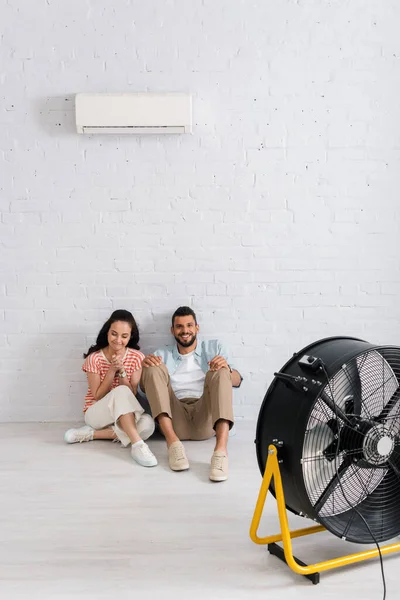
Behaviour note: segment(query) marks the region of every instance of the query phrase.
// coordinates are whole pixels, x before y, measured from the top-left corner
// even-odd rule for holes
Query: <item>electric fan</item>
[[[295,570],[317,582],[310,574],[378,555],[377,549],[309,566],[291,556],[290,539],[325,529],[345,540],[358,543],[378,543],[391,539],[400,533],[400,348],[376,346],[360,339],[345,337],[335,337],[315,342],[293,356],[275,377],[267,392],[259,413],[256,436],[256,448],[259,467],[264,479],[251,528],[251,538],[257,543],[268,543],[269,550],[287,562]],[[256,533],[268,489],[275,496],[278,502],[282,535],[259,539]],[[320,526],[294,532],[288,531],[286,510],[315,520]],[[400,544],[393,544],[382,549],[382,554],[400,550]],[[284,550],[276,546],[275,541],[284,541]]]

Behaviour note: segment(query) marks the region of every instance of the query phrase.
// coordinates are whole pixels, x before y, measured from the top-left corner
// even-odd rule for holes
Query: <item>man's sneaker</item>
[[[228,457],[224,452],[220,451],[214,451],[211,460],[211,464],[210,473],[209,477],[211,481],[218,482],[224,481],[228,479]]]
[[[170,445],[168,449],[169,463],[169,467],[174,471],[181,471],[189,469],[189,463],[185,453],[185,450],[183,445],[180,441],[176,441]]]
[[[146,443],[142,440],[132,445],[131,450],[131,456],[136,462],[142,466],[146,467],[150,467],[157,466],[158,462],[156,458]]]
[[[70,444],[80,442],[78,443],[93,441],[93,435],[95,430],[91,427],[87,425],[79,428],[72,428],[65,432],[64,439],[65,442]]]

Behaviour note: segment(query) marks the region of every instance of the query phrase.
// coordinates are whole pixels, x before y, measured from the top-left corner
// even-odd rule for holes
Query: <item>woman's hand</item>
[[[122,355],[113,354],[111,360],[111,367],[114,371],[116,374],[119,370],[120,371],[124,370],[123,359]]]

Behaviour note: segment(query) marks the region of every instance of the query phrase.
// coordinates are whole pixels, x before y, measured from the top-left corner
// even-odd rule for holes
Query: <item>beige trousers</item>
[[[97,430],[109,427],[113,429],[122,445],[126,446],[131,443],[129,438],[125,432],[118,426],[117,421],[123,415],[133,413],[136,421],[136,426],[139,436],[143,439],[148,439],[154,431],[154,422],[150,415],[144,414],[144,410],[131,390],[126,385],[120,385],[113,389],[101,399],[95,402],[85,413],[85,423]]]
[[[230,372],[226,369],[207,372],[202,396],[197,399],[189,398],[180,400],[176,398],[171,386],[168,370],[164,364],[159,366],[143,368],[140,386],[144,391],[149,402],[154,420],[162,413],[167,414],[172,420],[175,432],[181,440],[202,440],[207,439],[215,435],[214,427],[219,418],[229,421],[232,427],[234,420],[232,402],[232,385]]]

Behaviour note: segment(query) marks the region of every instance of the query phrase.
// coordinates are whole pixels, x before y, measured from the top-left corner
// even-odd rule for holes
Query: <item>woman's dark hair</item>
[[[185,306],[183,306],[176,309],[176,310],[172,316],[172,327],[174,326],[174,322],[176,317],[191,316],[192,316],[194,320],[196,325],[197,325],[197,320],[195,312],[189,307]]]
[[[108,346],[108,340],[107,338],[110,327],[115,322],[120,321],[128,323],[131,328],[131,336],[127,345],[127,347],[139,350],[140,348],[138,344],[139,340],[139,330],[133,315],[127,310],[120,309],[113,312],[109,318],[102,327],[97,337],[95,345],[94,343],[83,356],[85,358],[91,354]]]

